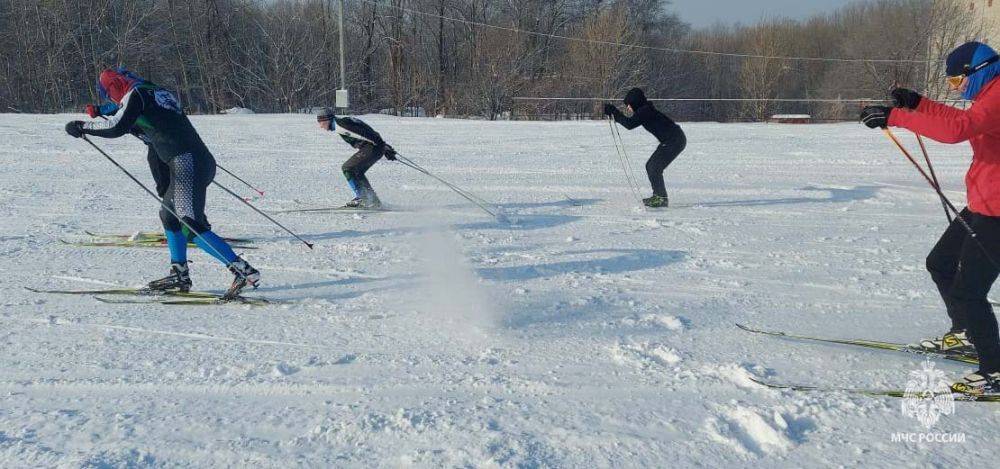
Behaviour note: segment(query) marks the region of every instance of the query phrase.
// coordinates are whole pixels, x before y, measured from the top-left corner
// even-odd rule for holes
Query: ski
[[[856,346],[873,349],[892,351],[948,360],[973,365],[979,365],[978,357],[960,354],[952,354],[927,350],[912,345],[888,342],[861,340],[825,338],[796,335],[778,331],[769,331],[757,329],[741,324],[735,324],[738,328],[751,333],[802,340],[825,343]]]
[[[102,233],[84,230],[84,233],[94,238],[107,239],[137,241],[154,241],[165,242],[165,234],[161,232],[145,232],[141,231],[130,234]],[[246,244],[253,243],[253,240],[245,238],[239,238],[223,237],[224,240],[230,243]]]
[[[772,389],[787,390],[801,392],[834,393],[842,393],[863,395],[871,397],[882,397],[903,398],[907,398],[907,392],[903,390],[893,390],[889,389],[885,390],[827,386],[829,387],[806,385],[777,383],[764,381],[753,377],[748,378],[755,383]],[[1000,402],[1000,394],[991,393],[987,394],[978,394],[950,393],[952,398],[956,401],[975,402]],[[949,393],[941,393],[939,395],[948,395]]]
[[[211,295],[213,296],[183,298],[183,297],[175,299],[151,297],[147,299],[107,298],[99,296],[93,297],[98,301],[110,304],[130,304],[134,305],[145,304],[155,304],[189,306],[236,305],[264,306],[268,305],[279,304],[278,301],[258,297],[252,298],[239,296],[232,299],[226,300],[219,295]]]
[[[400,211],[384,208],[373,209],[371,208],[362,208],[338,206],[336,207],[321,207],[298,209],[275,211],[269,212],[275,214],[302,213],[335,213],[339,212],[344,213],[378,213]]]
[[[121,240],[103,241],[99,240],[91,241],[72,241],[60,239],[61,244],[76,247],[114,247],[137,248],[167,248],[167,243],[163,240]],[[232,244],[233,249],[258,249],[258,247],[249,245],[239,244]],[[193,243],[189,243],[188,247],[198,247]]]
[[[145,288],[123,288],[84,290],[46,290],[23,287],[27,290],[35,293],[73,295],[85,295],[94,296],[97,300],[105,303],[124,304],[138,304],[155,303],[175,305],[207,305],[233,303],[238,304],[247,304],[257,306],[275,304],[279,301],[259,298],[238,297],[232,300],[223,300],[223,295],[209,292],[199,291],[184,292],[176,291],[158,291]],[[106,298],[102,296],[115,296],[124,297],[130,296],[139,297],[134,299],[120,298]]]
[[[85,290],[47,290],[24,287],[25,290],[35,293],[48,294],[77,295],[124,295],[158,297],[164,296],[190,298],[219,298],[222,296],[213,293],[196,291],[187,292],[173,291],[159,291],[146,288],[120,288]]]

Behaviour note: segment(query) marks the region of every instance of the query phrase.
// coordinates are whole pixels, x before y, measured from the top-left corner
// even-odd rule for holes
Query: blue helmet
[[[969,76],[998,61],[1000,57],[995,50],[985,44],[973,41],[965,43],[952,51],[947,58],[946,65],[947,65],[946,72],[947,76]]]
[[[968,82],[962,98],[969,100],[975,100],[986,86],[1000,75],[1000,57],[994,49],[987,45],[979,42],[968,42],[954,49],[947,58],[946,74],[951,77],[956,77],[960,76],[967,77]]]

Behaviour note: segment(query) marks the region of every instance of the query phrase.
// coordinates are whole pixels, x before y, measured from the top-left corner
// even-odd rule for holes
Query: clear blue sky
[[[855,0],[672,0],[672,4],[669,8],[677,12],[685,22],[689,23],[696,28],[710,26],[717,22],[730,24],[737,23],[748,25],[756,23],[764,17],[782,16],[794,19],[806,18],[814,14],[832,11]]]

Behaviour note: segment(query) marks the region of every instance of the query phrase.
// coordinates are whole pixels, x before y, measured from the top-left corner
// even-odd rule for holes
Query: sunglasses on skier
[[[1000,61],[1000,56],[995,56],[991,58],[973,67],[973,66],[966,65],[961,75],[951,76],[946,77],[948,84],[955,88],[959,88],[964,80],[971,75],[991,65]]]
[[[956,76],[949,76],[945,78],[948,84],[952,89],[956,89],[960,88],[963,82],[967,77],[964,75],[960,75]]]

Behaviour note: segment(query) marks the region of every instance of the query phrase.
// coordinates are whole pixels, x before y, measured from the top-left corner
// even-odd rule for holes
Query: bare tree
[[[347,0],[345,32],[348,87],[354,91],[354,110],[362,112],[390,109],[397,113],[420,108],[436,113],[486,117],[595,115],[600,108],[592,101],[567,103],[530,100],[513,105],[514,96],[618,97],[630,86],[644,86],[653,96],[721,99],[752,98],[756,104],[742,106],[723,101],[670,104],[668,109],[675,117],[694,119],[762,119],[774,111],[803,111],[833,118],[848,116],[853,110],[841,105],[762,104],[773,98],[883,98],[893,85],[906,85],[943,97],[941,56],[958,42],[979,37],[984,30],[964,0],[869,0],[803,21],[765,21],[755,25],[692,30],[666,8],[666,0]],[[331,103],[340,78],[333,0],[0,0],[0,108],[20,112],[63,111],[97,100],[93,80],[103,67],[124,65],[163,86],[175,89],[191,112],[214,112],[235,106],[283,113]],[[859,59],[877,57],[897,62],[804,60],[785,59],[790,56]],[[756,58],[677,52],[673,48],[771,57]]]

